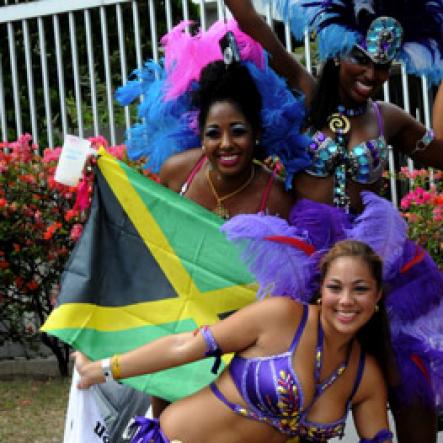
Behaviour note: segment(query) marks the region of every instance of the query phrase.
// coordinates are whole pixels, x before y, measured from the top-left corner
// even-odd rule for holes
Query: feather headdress
[[[301,127],[305,114],[303,97],[296,98],[288,88],[285,82],[268,66],[267,57],[261,46],[241,31],[234,19],[226,22],[217,22],[205,32],[198,32],[195,36],[184,32],[189,22],[183,22],[170,31],[162,40],[165,52],[164,63],[147,62],[142,69],[133,72],[134,79],[116,91],[116,98],[121,105],[127,105],[139,96],[143,95],[143,100],[138,109],[139,122],[128,131],[126,143],[129,159],[147,158],[147,167],[157,173],[164,161],[172,155],[201,145],[197,124],[198,110],[192,106],[191,92],[198,88],[200,73],[207,64],[223,58],[218,41],[230,30],[233,34],[237,42],[242,62],[246,65],[262,97],[263,108],[261,113],[262,123],[261,144],[269,156],[278,156],[284,165],[287,173],[287,185],[290,186],[294,174],[308,166],[309,160],[306,148],[309,143],[309,138],[301,134]]]
[[[374,38],[374,34],[370,36],[370,28],[374,21],[383,17],[394,20],[402,26],[402,38],[396,57],[404,61],[407,71],[412,74],[421,75],[426,75],[431,83],[439,82],[443,77],[443,0],[325,0],[321,1],[307,0],[277,0],[274,5],[282,18],[289,21],[293,32],[296,38],[302,38],[305,27],[317,35],[320,59],[325,59],[349,52],[354,45],[358,45]],[[378,40],[383,47],[388,42],[383,40],[382,33],[387,31],[377,26],[376,32]]]

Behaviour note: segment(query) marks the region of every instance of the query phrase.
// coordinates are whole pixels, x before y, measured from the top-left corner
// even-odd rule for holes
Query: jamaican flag
[[[98,161],[95,190],[89,219],[63,273],[58,304],[43,326],[43,331],[56,336],[95,360],[117,353],[122,353],[165,335],[193,330],[199,326],[213,323],[254,300],[256,285],[237,255],[237,251],[218,230],[223,220],[214,214],[145,177],[103,151]],[[134,388],[172,401],[194,392],[212,381],[211,359],[207,359],[150,375],[126,379],[126,383]]]

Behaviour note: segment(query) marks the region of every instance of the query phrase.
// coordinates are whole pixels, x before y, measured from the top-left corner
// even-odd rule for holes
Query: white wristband
[[[104,379],[105,377],[105,382],[108,382],[114,379],[113,376],[111,366],[111,358],[101,359],[101,365],[103,373]]]

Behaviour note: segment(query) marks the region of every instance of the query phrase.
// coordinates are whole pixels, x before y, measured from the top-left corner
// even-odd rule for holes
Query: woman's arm
[[[313,76],[290,54],[286,50],[270,27],[255,10],[250,0],[225,0],[225,3],[228,7],[242,30],[262,45],[271,55],[271,65],[279,74],[287,79],[289,85],[293,88],[303,92],[306,97],[306,102],[310,103],[316,83]]]
[[[443,81],[442,81],[437,92],[434,102],[433,109],[433,128],[435,132],[436,137],[443,140]]]
[[[118,360],[119,372],[119,378],[124,378],[147,374],[181,365],[205,358],[205,354],[208,348],[202,333],[195,333],[187,332],[164,337],[119,356]],[[277,298],[254,303],[238,311],[210,328],[213,335],[222,353],[239,352],[253,345],[264,332],[266,328],[278,327],[282,316],[287,315],[287,307]],[[92,362],[81,353],[76,352],[76,367],[81,377],[79,388],[86,388],[97,383],[101,383],[105,381],[100,361]]]
[[[443,169],[443,138],[439,137],[435,134],[434,140],[428,144],[424,143],[422,140],[426,133],[426,128],[412,116],[393,104],[383,103],[382,108],[385,129],[387,137],[388,143],[394,146],[394,148],[399,150],[425,166]]]
[[[382,434],[384,430],[389,432],[387,412],[387,388],[381,372],[374,358],[368,355],[366,358],[365,367],[361,383],[354,398],[352,406],[354,422],[358,433],[362,441],[366,441],[370,442],[375,437]],[[392,443],[392,439],[388,437],[383,440],[377,440],[377,442]]]

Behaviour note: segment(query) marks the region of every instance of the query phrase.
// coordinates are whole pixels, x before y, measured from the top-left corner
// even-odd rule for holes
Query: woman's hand
[[[80,380],[77,386],[80,389],[87,389],[94,384],[103,383],[105,380],[101,366],[101,361],[93,362],[86,357],[85,355],[78,351],[73,353],[75,361],[74,365],[76,369],[80,376]]]

